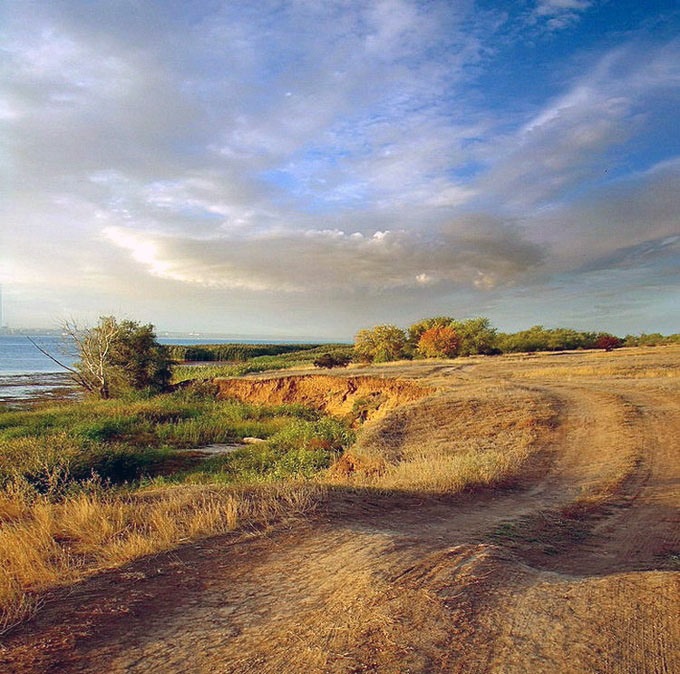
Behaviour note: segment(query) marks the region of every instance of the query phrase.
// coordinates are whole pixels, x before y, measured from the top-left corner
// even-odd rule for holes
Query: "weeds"
[[[459,398],[451,395],[432,397],[415,405],[398,408],[380,422],[362,432],[356,445],[334,468],[328,478],[333,483],[350,483],[355,486],[365,486],[388,490],[411,491],[421,493],[457,493],[479,489],[512,485],[527,477],[543,441],[552,428],[556,413],[549,400],[528,393],[520,402],[503,387],[488,388],[483,397]]]
[[[324,491],[313,483],[290,482],[240,486],[164,485],[161,489],[153,485],[134,491],[112,491],[95,482],[56,502],[29,489],[10,491],[6,489],[1,502],[5,519],[0,531],[0,632],[28,617],[38,606],[35,594],[48,587],[73,582],[100,569],[117,566],[152,552],[158,552],[200,537],[233,531],[255,523],[263,525],[278,519],[297,517],[313,508],[322,497]]]

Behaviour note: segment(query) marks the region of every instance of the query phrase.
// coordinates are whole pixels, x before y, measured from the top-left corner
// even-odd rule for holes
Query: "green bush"
[[[355,433],[342,422],[333,418],[327,417],[313,422],[297,420],[278,433],[272,436],[267,444],[280,454],[301,448],[310,449],[319,449],[333,453],[342,451],[347,446],[353,442]]]
[[[152,475],[160,470],[168,456],[167,450],[144,448],[138,448],[122,445],[104,447],[96,446],[85,452],[79,452],[72,460],[69,468],[71,478],[76,481],[83,482],[95,476],[105,482],[112,484],[119,484],[137,481],[146,476]]]
[[[330,353],[324,353],[323,355],[313,361],[313,366],[321,368],[332,369],[336,367],[347,367],[351,361],[351,357],[348,355],[334,355]]]

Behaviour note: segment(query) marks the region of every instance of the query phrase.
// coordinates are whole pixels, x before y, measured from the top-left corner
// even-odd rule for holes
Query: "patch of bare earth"
[[[409,380],[371,376],[302,375],[296,376],[236,378],[219,378],[215,380],[221,398],[233,398],[254,403],[274,404],[299,403],[337,416],[358,415],[364,421],[381,417],[396,407],[422,398],[433,391],[430,387]]]
[[[677,514],[680,497],[678,349],[643,349],[556,356],[508,357],[390,366],[365,372],[373,378],[392,376],[437,390],[433,395],[391,410],[367,426],[357,449],[384,462],[382,472],[362,471],[362,465],[330,481],[327,498],[314,517],[302,523],[265,532],[218,537],[129,565],[52,594],[35,618],[4,637],[0,655],[0,672],[565,672],[679,672],[680,529]],[[415,490],[395,478],[405,462],[419,476],[424,448],[446,461],[520,446],[526,447],[505,481],[494,488],[471,487],[451,496],[430,476]]]

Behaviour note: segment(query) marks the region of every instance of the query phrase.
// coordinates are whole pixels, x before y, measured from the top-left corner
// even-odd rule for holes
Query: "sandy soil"
[[[678,512],[680,497],[680,385],[677,375],[680,349],[650,349],[593,354],[475,359],[451,363],[425,363],[379,368],[379,376],[411,377],[457,400],[501,386],[522,401],[528,393],[547,397],[560,411],[556,430],[545,439],[540,466],[520,486],[450,498],[424,494],[355,492],[341,487],[330,490],[327,503],[308,521],[266,532],[219,537],[138,562],[52,594],[35,618],[6,637],[0,650],[0,672],[292,672],[552,672],[680,673],[680,530]],[[445,422],[438,418],[434,433],[445,434]]]

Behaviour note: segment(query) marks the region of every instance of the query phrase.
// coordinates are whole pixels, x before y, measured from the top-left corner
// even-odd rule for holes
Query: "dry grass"
[[[350,483],[355,486],[424,493],[454,493],[486,487],[506,485],[529,476],[532,463],[554,423],[556,412],[550,400],[537,394],[523,392],[520,396],[508,386],[497,385],[439,395],[412,406],[400,408],[380,422],[367,428],[357,444],[331,471],[328,479],[335,484]]]
[[[671,345],[660,347],[624,348],[611,352],[595,351],[571,352],[551,354],[511,355],[497,359],[502,369],[508,368],[508,376],[536,379],[573,381],[583,378],[641,379],[676,378],[680,375],[677,363],[680,346]]]
[[[312,509],[322,496],[323,488],[308,483],[280,483],[243,487],[206,487],[191,485],[145,489],[130,494],[112,493],[95,488],[53,503],[44,498],[29,496],[18,487],[9,487],[0,498],[0,513],[3,523],[0,533],[0,633],[31,615],[39,602],[39,592],[49,587],[71,583],[99,570],[121,565],[150,553],[156,553],[204,536],[225,533],[252,525],[265,526],[272,521],[296,517]]]
[[[521,452],[515,451],[510,454],[494,451],[482,453],[436,454],[424,449],[422,453],[387,469],[378,479],[369,479],[366,484],[388,490],[413,491],[419,493],[457,493],[478,488],[496,486],[506,483],[519,474],[529,456],[529,452],[525,451]]]
[[[666,369],[662,368],[654,369],[641,369],[623,365],[613,365],[604,363],[579,366],[557,366],[531,369],[520,374],[524,377],[533,379],[556,378],[570,381],[580,378],[597,378],[601,377],[633,379],[654,378],[668,378],[680,376],[678,369]]]

